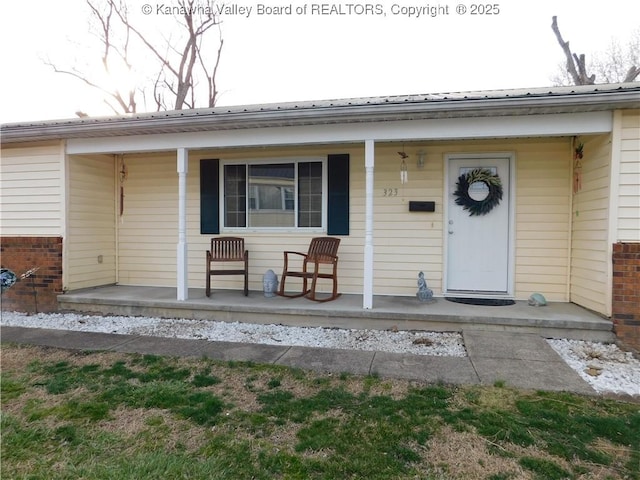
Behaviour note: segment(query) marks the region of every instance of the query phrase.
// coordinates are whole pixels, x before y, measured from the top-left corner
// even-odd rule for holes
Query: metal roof
[[[599,85],[480,91],[370,97],[233,106],[134,114],[110,117],[90,117],[61,120],[27,122],[3,124],[0,128],[2,144],[30,141],[189,132],[287,126],[444,118],[587,112],[640,107],[640,82],[622,84],[603,84]]]

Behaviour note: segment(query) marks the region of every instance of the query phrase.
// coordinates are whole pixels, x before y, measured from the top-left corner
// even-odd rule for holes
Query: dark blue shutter
[[[330,235],[349,235],[349,154],[328,155],[328,218],[327,233]]]
[[[219,217],[219,160],[215,159],[204,159],[200,161],[200,214],[201,224],[200,228],[201,234],[220,234]]]

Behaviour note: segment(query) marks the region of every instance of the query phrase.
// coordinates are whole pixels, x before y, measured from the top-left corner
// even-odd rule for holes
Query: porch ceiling
[[[471,117],[495,117],[521,115],[594,112],[625,108],[640,108],[640,82],[626,84],[581,86],[415,95],[296,102],[147,113],[118,117],[86,118],[41,122],[6,124],[1,126],[2,144],[22,142],[156,134],[223,131],[258,128],[362,123]]]

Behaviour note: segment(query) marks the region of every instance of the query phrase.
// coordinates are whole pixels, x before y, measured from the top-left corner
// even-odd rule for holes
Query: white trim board
[[[366,138],[377,141],[446,140],[477,138],[505,138],[514,137],[584,135],[611,132],[613,123],[611,111],[539,115],[522,115],[491,117],[477,117],[377,122],[278,127],[196,132],[172,133],[93,138],[69,139],[67,143],[67,154],[112,153],[129,153],[155,151],[171,151],[179,148],[196,149],[266,146],[362,142]]]

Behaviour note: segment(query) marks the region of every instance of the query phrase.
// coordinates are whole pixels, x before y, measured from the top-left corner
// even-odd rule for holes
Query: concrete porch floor
[[[412,297],[374,296],[373,309],[364,311],[361,295],[343,295],[331,302],[317,303],[304,298],[263,297],[263,291],[250,291],[248,297],[236,290],[213,290],[210,298],[205,297],[204,289],[189,289],[189,300],[177,302],[175,287],[106,286],[71,292],[58,296],[59,310],[86,313],[173,318],[207,319],[219,321],[298,326],[313,326],[362,329],[366,328],[383,330],[395,327],[401,330],[511,332],[532,333],[549,338],[565,338],[594,341],[614,341],[611,321],[572,303],[551,303],[543,307],[532,307],[522,300],[511,306],[477,306],[454,303],[440,297],[432,304],[425,304]]]

